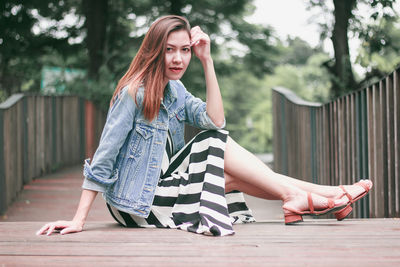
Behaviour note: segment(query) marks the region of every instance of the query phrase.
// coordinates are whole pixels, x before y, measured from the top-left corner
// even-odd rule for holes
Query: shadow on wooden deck
[[[45,266],[65,265],[74,266],[203,266],[207,264],[211,266],[306,266],[335,266],[339,265],[392,266],[400,264],[400,219],[390,219],[345,220],[345,221],[309,219],[297,226],[284,226],[279,202],[266,201],[248,197],[248,204],[253,211],[258,222],[244,225],[234,225],[235,235],[224,237],[209,237],[172,229],[127,229],[118,226],[109,215],[102,198],[98,197],[90,213],[85,229],[82,233],[62,236],[56,233],[51,236],[36,236],[35,232],[47,221],[72,218],[80,195],[80,186],[82,182],[81,167],[74,167],[36,180],[27,186],[17,200],[0,220],[0,266],[24,266],[28,265]]]

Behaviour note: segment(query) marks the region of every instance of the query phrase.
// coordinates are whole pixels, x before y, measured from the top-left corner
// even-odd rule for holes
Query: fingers
[[[72,233],[81,232],[83,228],[80,226],[76,225],[72,225],[72,226],[67,227],[63,229],[60,233],[62,235]]]
[[[58,221],[56,222],[48,223],[43,226],[40,230],[36,232],[36,235],[40,235],[45,234],[49,236],[50,235],[56,230],[65,229],[60,232],[62,234],[73,232],[74,232],[78,231],[76,226],[75,228],[71,227],[72,224],[68,222],[62,221]]]
[[[209,43],[210,40],[208,35],[202,31],[200,27],[198,26],[196,26],[191,29],[191,46],[195,46],[201,43],[201,42],[208,43]]]
[[[41,235],[49,228],[50,224],[47,224],[45,225],[40,229],[36,232],[36,235]]]
[[[35,234],[40,235],[41,235],[45,233],[48,235],[50,235],[55,229],[56,228],[55,223],[49,223],[45,225]]]
[[[51,224],[48,229],[47,232],[47,236],[51,235],[56,228],[56,225],[52,224]]]
[[[73,227],[68,227],[66,228],[65,228],[61,231],[60,232],[61,236],[62,235],[70,233],[77,232],[76,229],[71,228]]]

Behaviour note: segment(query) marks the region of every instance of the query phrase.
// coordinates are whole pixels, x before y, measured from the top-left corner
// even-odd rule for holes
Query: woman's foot
[[[364,179],[352,185],[349,185],[339,186],[340,190],[340,194],[338,194],[336,198],[343,198],[350,202],[355,199],[364,194],[364,195],[371,189],[373,185],[372,181],[365,179]]]
[[[335,217],[340,221],[347,217],[350,213],[351,213],[352,209],[351,205],[358,200],[362,198],[369,192],[373,185],[372,181],[368,180],[360,180],[360,181],[352,185],[339,186],[339,187],[342,191],[341,199],[346,199],[348,202],[347,206],[344,208],[335,213]]]
[[[307,193],[303,191],[299,191],[294,195],[290,196],[285,200],[282,207],[284,212],[285,220],[285,224],[290,224],[302,221],[302,215],[320,215],[324,214],[341,209],[346,205],[348,201],[344,199],[330,199],[320,196],[316,194]]]

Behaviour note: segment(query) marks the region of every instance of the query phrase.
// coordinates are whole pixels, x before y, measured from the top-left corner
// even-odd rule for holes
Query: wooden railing
[[[0,214],[4,213],[8,206],[22,189],[24,184],[28,183],[34,178],[56,170],[62,167],[83,162],[84,157],[90,157],[99,139],[105,119],[105,114],[95,108],[93,104],[80,98],[72,96],[25,96],[21,94],[12,96],[0,105]]]
[[[399,217],[400,195],[400,91],[400,68],[371,86],[344,96],[326,104],[304,102],[285,89],[279,88],[274,88],[273,99],[274,150],[274,170],[297,178],[316,183],[330,185],[351,184],[363,178],[370,178],[374,183],[374,187],[369,196],[356,205],[357,209],[353,213],[353,217]]]

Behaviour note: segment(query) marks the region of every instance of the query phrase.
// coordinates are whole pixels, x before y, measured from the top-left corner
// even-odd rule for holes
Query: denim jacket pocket
[[[183,108],[179,110],[176,114],[176,118],[177,118],[179,122],[184,122],[185,120],[185,109]]]
[[[136,158],[140,157],[143,152],[143,148],[148,139],[149,139],[154,135],[155,129],[152,127],[144,124],[138,123],[136,126],[135,131],[131,145],[130,150],[129,157],[133,157]]]

